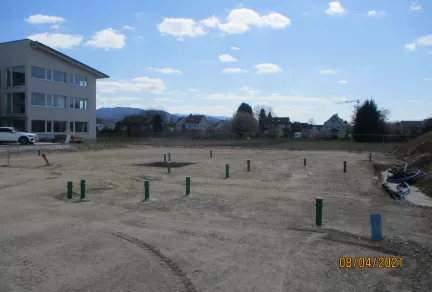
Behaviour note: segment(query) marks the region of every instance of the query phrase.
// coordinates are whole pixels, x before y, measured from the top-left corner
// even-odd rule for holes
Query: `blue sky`
[[[0,21],[2,29],[0,41],[28,38],[40,41],[111,76],[98,82],[97,107],[127,106],[143,108],[157,106],[174,113],[199,113],[231,116],[241,102],[271,105],[278,116],[288,116],[293,120],[306,121],[310,118],[321,124],[336,112],[344,119],[350,119],[353,104],[337,104],[342,101],[373,97],[380,106],[389,109],[391,120],[422,119],[432,115],[432,2],[426,0],[414,2],[410,0],[345,0],[335,1],[303,0],[284,0],[204,1],[200,0],[122,1],[49,1],[33,1],[3,0]]]

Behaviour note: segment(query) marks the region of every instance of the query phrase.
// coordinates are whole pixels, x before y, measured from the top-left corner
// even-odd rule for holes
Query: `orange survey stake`
[[[361,269],[368,268],[393,269],[402,269],[403,259],[402,257],[386,257],[388,256],[382,257],[352,257],[348,256],[346,257],[339,257],[339,268],[353,269],[357,268]]]

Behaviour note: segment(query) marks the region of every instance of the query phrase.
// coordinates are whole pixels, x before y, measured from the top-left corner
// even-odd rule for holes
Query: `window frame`
[[[88,104],[89,104],[88,101],[89,100],[88,98],[74,97],[69,97],[69,109],[83,111],[87,111],[89,107]],[[78,100],[78,103],[81,100],[85,101],[84,102],[85,108],[81,109],[82,108],[76,108],[76,100]],[[78,105],[79,106],[81,104],[78,104]]]
[[[89,133],[89,122],[85,121],[76,121],[72,122],[74,123],[74,133]],[[78,132],[76,131],[77,129],[76,123],[86,123],[86,131],[82,131]]]
[[[5,83],[6,81],[5,87],[8,88],[12,88],[25,87],[26,85],[26,76],[27,78],[26,66],[24,65],[17,65],[19,66],[15,66],[7,67],[5,69]],[[15,68],[20,68],[18,67],[23,67],[24,69],[24,84],[22,85],[15,85],[17,86],[12,85],[13,83],[13,69]],[[10,72],[11,85],[8,84],[8,77],[9,69],[12,69]]]
[[[31,132],[38,133],[46,133],[47,123],[47,121],[45,120],[31,120]],[[43,122],[43,125],[44,131],[40,132],[42,131],[37,131],[33,129],[33,122]]]
[[[78,74],[70,73],[69,82],[70,84],[76,86],[86,88],[88,87],[88,77],[84,75]],[[76,84],[75,81],[75,76],[80,76],[84,77],[85,81],[85,85],[83,86],[79,85],[81,84]]]
[[[7,92],[9,93],[4,93],[6,101],[5,103],[6,111],[6,115],[26,115],[27,109],[26,100],[26,96],[25,92]],[[13,112],[13,108],[14,94],[23,94],[24,96],[24,112],[20,113],[17,113]],[[8,108],[11,111],[9,112],[8,113]],[[9,102],[9,96],[10,98],[10,105]]]
[[[31,73],[31,77],[35,79],[40,80],[48,81],[56,83],[64,84],[68,83],[68,73],[63,71],[57,70],[50,68],[48,68],[40,67],[32,64],[30,72],[31,71],[33,67],[43,69],[44,71],[45,78],[33,77]],[[59,72],[64,74],[65,77],[64,82],[54,80],[54,76],[55,72]]]
[[[33,107],[49,108],[64,109],[68,109],[67,105],[68,97],[69,96],[54,94],[37,92],[31,92],[30,99],[31,97],[30,104]],[[34,105],[32,102],[32,97],[33,93],[45,94],[45,105]],[[66,98],[65,99],[65,107],[62,107],[54,106],[54,98],[57,96]],[[49,100],[51,105],[48,105],[48,102]]]

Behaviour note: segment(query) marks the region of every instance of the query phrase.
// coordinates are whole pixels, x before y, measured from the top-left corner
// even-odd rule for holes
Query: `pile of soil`
[[[432,197],[432,132],[430,132],[414,139],[408,142],[402,146],[395,149],[393,153],[400,158],[400,159],[409,163],[408,168],[419,168],[421,171],[426,172],[427,176],[423,179],[417,182],[417,184],[423,192]]]

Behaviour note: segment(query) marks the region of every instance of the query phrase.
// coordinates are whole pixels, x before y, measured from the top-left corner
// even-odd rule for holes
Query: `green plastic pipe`
[[[187,197],[190,193],[190,184],[191,180],[190,182],[190,177],[186,177],[186,195]]]
[[[317,226],[321,226],[322,224],[322,220],[323,202],[323,198],[321,197],[316,197],[316,224]]]
[[[150,198],[149,182],[150,181],[146,180],[144,182],[145,196],[145,200],[149,200]]]
[[[308,165],[307,164],[306,158],[304,158],[304,166]]]
[[[347,162],[345,161],[343,162],[344,166],[344,173],[348,172],[347,171]]]
[[[172,173],[171,172],[171,163],[169,160],[168,165],[168,174]]]
[[[229,164],[226,164],[226,177],[228,180],[229,176]]]
[[[67,199],[72,199],[73,189],[73,183],[72,181],[68,181],[67,184]]]
[[[85,179],[81,179],[81,185],[80,183],[81,189],[80,198],[81,200],[85,200],[86,196],[86,181]]]
[[[247,172],[250,172],[250,168],[251,160],[247,160]]]

